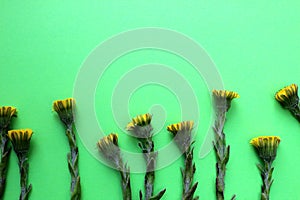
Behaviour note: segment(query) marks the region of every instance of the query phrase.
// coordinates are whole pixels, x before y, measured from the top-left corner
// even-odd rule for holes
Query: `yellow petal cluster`
[[[129,130],[135,127],[136,126],[145,126],[149,124],[150,124],[152,117],[152,115],[148,113],[140,115],[139,115],[133,118],[131,122],[128,123],[126,129]]]
[[[275,99],[280,102],[284,102],[288,99],[292,98],[293,96],[297,95],[298,90],[298,86],[296,84],[292,84],[290,85],[285,87],[279,90],[275,95]]]
[[[30,129],[20,129],[18,130],[10,130],[7,135],[8,137],[11,141],[15,151],[18,153],[19,152],[25,152],[29,150],[30,142],[31,136],[32,138],[33,131]]]
[[[239,98],[240,97],[238,93],[236,92],[224,90],[213,90],[213,95],[217,97],[224,98],[228,99],[226,100],[231,100],[235,98]]]
[[[178,123],[169,125],[168,127],[167,125],[167,129],[168,131],[174,133],[172,134],[177,134],[177,132],[184,129],[185,130],[192,130],[194,123],[193,121],[185,121]]]

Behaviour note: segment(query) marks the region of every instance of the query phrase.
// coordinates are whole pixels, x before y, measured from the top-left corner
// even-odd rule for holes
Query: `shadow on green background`
[[[226,89],[237,91],[242,98],[235,100],[229,112],[225,130],[227,141],[231,146],[231,154],[226,179],[226,199],[235,194],[239,200],[259,199],[261,180],[256,164],[258,160],[249,142],[251,138],[261,135],[279,135],[282,139],[275,164],[274,181],[271,192],[271,200],[294,200],[300,198],[297,192],[300,173],[297,166],[300,162],[299,125],[274,99],[275,92],[282,87],[294,82],[299,84],[300,16],[298,1],[263,3],[259,1],[230,2],[208,1],[162,1],[90,1],[90,3],[65,1],[14,2],[0,1],[0,105],[15,105],[18,109],[18,118],[14,120],[14,128],[30,128],[34,130],[30,160],[30,171],[29,180],[33,187],[30,199],[69,199],[69,177],[66,158],[68,148],[64,130],[57,117],[52,111],[52,102],[57,99],[61,99],[72,96],[74,82],[81,65],[92,50],[103,41],[121,32],[142,27],[159,27],[174,30],[188,36],[203,46],[215,63],[222,77]],[[152,50],[145,50],[129,54],[113,64],[100,81],[95,96],[96,113],[105,130],[105,134],[119,131],[121,147],[130,151],[139,152],[136,141],[129,137],[114,123],[109,100],[111,91],[122,75],[118,69],[129,70],[135,66],[150,63],[159,63],[174,67],[188,80],[198,97],[200,112],[195,147],[197,169],[195,178],[199,183],[196,193],[202,199],[214,199],[215,158],[212,152],[204,158],[199,160],[200,147],[211,122],[212,112],[210,94],[202,78],[194,75],[185,62],[179,58],[163,52]],[[119,174],[93,158],[78,139],[80,155],[80,173],[82,181],[82,199],[121,199],[121,190],[119,186]],[[170,142],[171,137],[164,127],[180,120],[180,107],[175,95],[155,84],[138,89],[132,96],[128,105],[131,115],[147,112],[153,104],[162,104],[166,113],[166,120],[154,139],[159,148]],[[179,199],[181,191],[181,181],[179,167],[183,164],[183,159],[179,159],[157,172],[155,190],[157,192],[166,186],[167,191],[163,199]],[[16,155],[11,155],[5,199],[17,199],[19,194],[19,178]],[[132,183],[134,199],[138,198],[138,192],[143,183],[143,174],[132,174]]]

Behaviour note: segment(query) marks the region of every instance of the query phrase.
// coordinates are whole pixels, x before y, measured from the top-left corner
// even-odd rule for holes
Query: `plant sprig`
[[[192,146],[193,143],[192,138],[192,131],[194,122],[192,121],[186,121],[175,124],[169,125],[167,128],[168,131],[171,132],[174,137],[174,140],[182,154],[183,154],[185,159],[184,164],[184,168],[181,168],[182,182],[183,189],[182,194],[182,200],[196,200],[200,198],[198,196],[194,197],[194,194],[197,188],[198,183],[197,181],[194,185],[193,182],[194,176],[196,169],[195,162],[194,164],[193,157],[193,152],[194,148]]]
[[[123,200],[131,200],[132,198],[131,188],[130,181],[130,170],[126,163],[125,165],[121,156],[120,149],[118,145],[118,135],[116,134],[112,133],[98,141],[97,145],[99,150],[99,153],[116,169],[120,172],[121,180],[122,192],[123,196]]]
[[[80,200],[81,198],[81,188],[79,172],[78,165],[78,155],[79,157],[78,147],[76,143],[76,138],[74,130],[74,114],[73,110],[75,109],[75,101],[72,97],[64,100],[58,100],[53,103],[53,108],[57,113],[58,114],[61,121],[65,126],[66,128],[66,135],[68,139],[70,150],[70,154],[69,152],[67,156],[68,160],[68,166],[71,177],[71,187],[70,185],[71,200]]]
[[[153,129],[150,123],[151,123],[152,116],[148,113],[146,114],[140,115],[133,118],[131,122],[127,125],[127,129],[131,134],[137,138],[139,142],[138,144],[143,153],[146,164],[146,172],[144,182],[144,188],[145,192],[144,199],[147,200],[159,200],[164,194],[166,190],[166,189],[161,190],[157,195],[154,195],[154,189],[155,171],[156,161],[157,155],[158,153],[154,151],[154,142],[152,139],[152,131]],[[140,191],[139,195],[140,199],[141,200],[143,199],[143,195],[141,191]]]
[[[8,137],[11,141],[13,146],[13,148],[18,158],[19,169],[20,173],[20,185],[21,187],[20,200],[28,200],[29,196],[29,192],[30,193],[32,189],[32,185],[27,186],[28,178],[28,172],[29,168],[28,159],[29,155],[30,141],[33,133],[31,129],[24,129],[20,130],[14,130],[8,131]]]
[[[16,108],[9,106],[2,106],[4,107],[0,107],[0,147],[1,151],[0,170],[0,199],[2,199],[4,195],[6,184],[6,179],[8,168],[9,159],[11,151],[11,149],[7,135],[8,131],[10,127],[12,117],[16,117]]]
[[[214,104],[215,102],[216,117],[214,127],[213,126],[215,140],[213,143],[216,157],[217,161],[216,166],[216,196],[217,200],[224,200],[225,180],[226,169],[226,165],[229,161],[230,149],[230,145],[226,146],[226,140],[224,130],[223,132],[226,119],[226,112],[230,109],[232,100],[239,97],[238,93],[230,91],[222,90],[213,90]],[[235,195],[233,195],[232,200],[235,199]]]
[[[262,187],[261,188],[261,200],[269,200],[270,192],[271,187],[274,180],[273,180],[272,176],[274,168],[273,166],[272,168],[272,164],[276,157],[277,153],[277,149],[280,142],[280,137],[276,136],[259,136],[261,137],[253,138],[250,143],[256,148],[258,155],[262,161],[264,163],[262,164],[257,164],[257,166],[260,171],[261,176],[263,183]]]
[[[292,84],[290,85],[285,87],[281,89],[275,94],[275,98],[280,104],[283,108],[289,110],[290,112],[299,123],[300,123],[300,111],[299,102],[298,91],[298,87],[296,84]]]

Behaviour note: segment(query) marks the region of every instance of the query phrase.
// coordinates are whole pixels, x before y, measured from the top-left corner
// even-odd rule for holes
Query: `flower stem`
[[[215,122],[214,130],[215,136],[214,146],[215,154],[217,159],[216,168],[216,176],[217,174],[216,181],[216,196],[217,200],[224,200],[225,180],[226,169],[226,165],[229,159],[230,148],[229,144],[227,147],[226,144],[225,135],[223,131],[226,118],[225,116],[226,112],[225,110],[219,110],[217,113],[217,118]],[[235,198],[235,196],[232,197]]]
[[[23,200],[27,200],[29,196],[29,194],[32,188],[32,187],[31,183],[27,188],[28,174],[29,165],[28,162],[28,157],[27,153],[19,153],[17,154],[19,162],[20,178],[20,183],[21,189],[20,198],[18,199]]]
[[[224,200],[224,195],[225,183],[224,183],[226,167],[225,153],[226,143],[225,139],[225,135],[223,132],[224,125],[225,121],[225,112],[218,112],[217,116],[217,120],[216,120],[214,129],[215,135],[215,140],[214,145],[215,153],[217,158],[216,169],[217,176],[216,181],[216,194],[217,200]]]
[[[78,167],[78,156],[79,156],[78,152],[78,148],[76,143],[76,139],[73,127],[73,123],[67,126],[66,134],[69,142],[70,149],[70,153],[67,155],[68,161],[68,165],[71,177],[71,185],[70,189],[71,195],[71,200],[79,200],[81,197],[81,192],[80,179]]]
[[[8,166],[9,158],[11,151],[11,147],[9,146],[7,134],[7,129],[5,128],[1,128],[0,131],[0,145],[1,151],[0,170],[0,199],[2,199],[3,198],[6,185],[6,179]]]
[[[296,119],[300,124],[300,109],[298,105],[296,107],[292,108],[289,109],[289,110],[294,117],[295,119],[296,117]]]
[[[152,141],[152,137],[149,137],[145,138],[140,138],[140,142],[139,145],[142,150],[144,154],[144,158],[146,162],[146,172],[144,180],[145,198],[143,199],[148,200],[159,200],[164,194],[166,190],[167,189],[165,189],[161,191],[155,196],[153,196],[154,187],[155,173],[156,160],[157,156],[157,152],[154,152],[154,142]],[[140,190],[140,200],[142,200],[142,194]]]
[[[132,195],[130,181],[130,174],[129,169],[125,164],[124,166],[123,164],[122,169],[119,170],[121,177],[122,192],[123,196],[123,200],[130,200],[132,199]]]
[[[264,166],[260,165],[258,165],[258,167],[260,170],[261,171],[261,175],[263,182],[261,196],[261,200],[269,200],[270,189],[273,182],[272,175],[274,168],[272,166],[272,162],[264,161]]]
[[[154,144],[151,137],[147,138],[146,138],[141,141],[140,146],[144,154],[144,158],[146,162],[146,172],[144,182],[145,196],[145,200],[149,200],[153,195],[154,184],[155,176],[154,169],[155,169],[157,153],[154,153]]]
[[[183,190],[182,199],[185,200],[192,200],[200,198],[198,197],[193,198],[193,196],[198,184],[198,182],[193,185],[193,179],[196,168],[194,163],[193,162],[193,147],[192,149],[188,148],[184,155],[185,159],[185,168],[181,170],[183,181]]]

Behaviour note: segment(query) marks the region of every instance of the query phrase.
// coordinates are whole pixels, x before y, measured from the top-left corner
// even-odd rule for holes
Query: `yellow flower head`
[[[192,121],[184,121],[179,123],[170,125],[167,128],[167,130],[173,134],[174,138],[174,140],[181,151],[183,154],[191,145],[191,140],[192,135],[191,133],[193,128],[194,122]]]
[[[16,116],[17,111],[15,107],[9,106],[2,106],[4,107],[0,107],[0,128],[3,129],[7,129],[11,121],[11,118],[14,116]]]
[[[121,158],[120,154],[120,150],[118,146],[118,135],[114,133],[112,133],[107,136],[104,137],[100,140],[97,143],[98,148],[101,155],[109,162],[115,166],[113,167],[118,167],[120,164]]]
[[[30,140],[32,136],[33,133],[31,129],[22,129],[18,130],[12,130],[8,131],[8,137],[11,141],[14,149],[16,153],[27,153],[29,150],[30,144]]]
[[[99,148],[105,148],[105,146],[113,144],[114,145],[118,145],[118,135],[114,133],[113,133],[109,134],[110,135],[104,137],[100,140],[98,142],[98,144],[97,142]]]
[[[167,130],[173,134],[174,135],[176,135],[178,131],[186,130],[191,131],[193,127],[194,123],[193,121],[184,121],[182,122],[170,125],[167,128]]]
[[[280,90],[275,94],[275,98],[283,107],[288,109],[290,108],[294,108],[297,106],[298,106],[299,99],[298,94],[298,87],[296,84],[292,84],[290,85],[285,87]]]
[[[151,137],[152,126],[151,125],[152,115],[148,113],[140,115],[139,115],[133,118],[132,121],[127,124],[126,129],[138,138],[146,138]]]
[[[145,114],[139,115],[133,118],[131,122],[129,123],[128,124],[126,128],[128,129],[126,130],[129,130],[134,127],[137,126],[145,126],[151,123],[152,116],[150,115],[152,114],[147,113]]]
[[[259,136],[261,137],[254,138],[250,141],[250,145],[251,143],[257,150],[259,155],[263,160],[268,161],[272,161],[276,158],[277,150],[278,147],[280,142],[280,137],[276,136]]]
[[[73,110],[75,107],[75,100],[72,98],[68,98],[64,100],[58,100],[54,101],[53,105],[53,109],[57,112],[61,120],[66,126],[70,126],[74,121],[74,115]]]
[[[216,108],[219,110],[224,110],[228,111],[231,105],[231,101],[235,98],[239,98],[240,97],[238,93],[236,92],[224,90],[213,90],[213,95],[215,102]]]
[[[213,90],[213,95],[217,97],[224,98],[228,100],[231,100],[235,98],[239,98],[240,97],[238,93],[236,92],[224,90]]]

